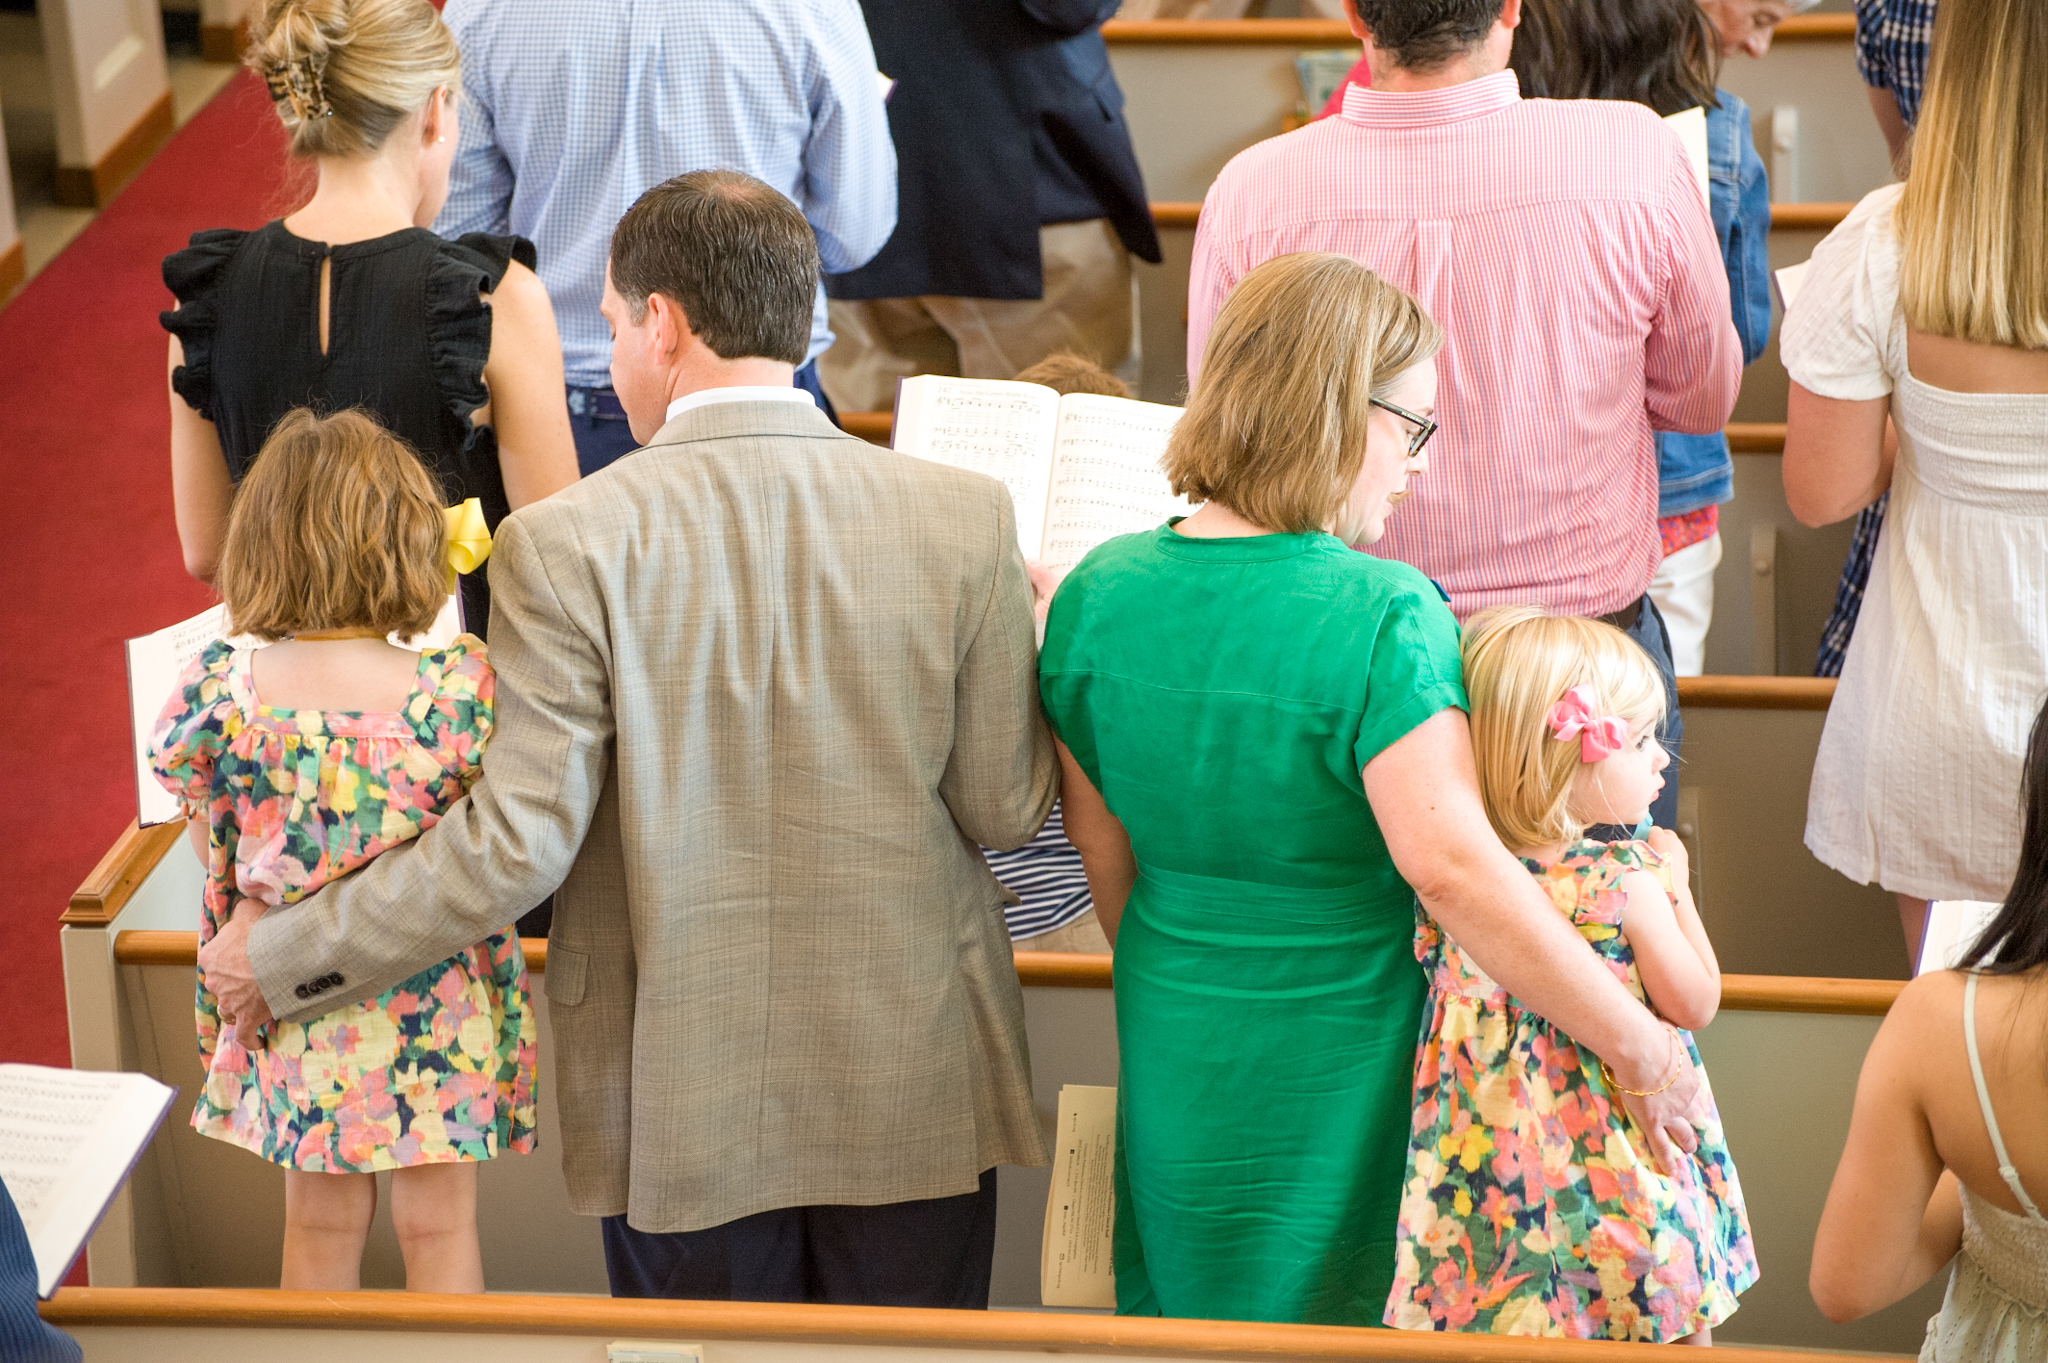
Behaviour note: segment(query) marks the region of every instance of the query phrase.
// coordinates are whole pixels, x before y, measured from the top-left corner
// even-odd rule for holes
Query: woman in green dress
[[[1260,265],[1233,292],[1208,339],[1202,372],[1163,461],[1178,490],[1203,506],[1185,519],[1101,545],[1064,580],[1052,602],[1040,667],[1043,701],[1060,742],[1068,832],[1081,851],[1099,916],[1112,939],[1121,1058],[1114,1255],[1120,1313],[1378,1325],[1389,1291],[1425,981],[1413,953],[1415,897],[1499,982],[1611,1062],[1628,1088],[1657,1089],[1669,1071],[1666,1030],[1602,967],[1491,832],[1480,803],[1463,709],[1457,625],[1438,590],[1414,568],[1353,551],[1378,539],[1410,476],[1425,470],[1440,332],[1410,297],[1341,255],[1291,255]],[[1659,1157],[1692,1145],[1693,1075],[1634,1105]]]

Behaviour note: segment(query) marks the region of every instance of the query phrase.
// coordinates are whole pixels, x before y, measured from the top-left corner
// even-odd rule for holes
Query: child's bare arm
[[[1620,884],[1628,896],[1622,927],[1632,950],[1644,988],[1658,1013],[1687,1030],[1706,1026],[1717,1013],[1720,995],[1720,976],[1716,960],[1692,902],[1683,848],[1667,830],[1654,830],[1650,845],[1670,862],[1677,895],[1668,895],[1658,877],[1649,871],[1630,872]],[[1667,840],[1673,851],[1657,845]]]
[[[1690,888],[1689,854],[1684,844],[1673,831],[1654,827],[1647,838],[1651,848],[1667,861],[1676,899],[1675,912],[1678,926],[1714,980],[1716,1004],[1719,998],[1720,976],[1717,957],[1699,915]]]
[[[203,867],[210,865],[209,837],[210,831],[208,822],[197,814],[186,817],[186,833],[188,842]]]

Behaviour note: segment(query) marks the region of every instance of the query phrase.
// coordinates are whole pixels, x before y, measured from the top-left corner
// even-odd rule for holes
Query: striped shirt
[[[1190,282],[1188,364],[1192,384],[1212,322],[1232,287],[1260,262],[1290,252],[1333,251],[1355,258],[1415,296],[1447,334],[1437,361],[1439,431],[1430,464],[1372,552],[1412,564],[1442,584],[1461,618],[1491,604],[1528,601],[1578,615],[1612,613],[1642,596],[1662,556],[1654,430],[1718,432],[1734,404],[1742,367],[1723,258],[1697,177],[1678,138],[1647,108],[1630,102],[1521,100],[1515,75],[1507,71],[1445,89],[1400,93],[1348,86],[1341,115],[1255,145],[1231,160],[1210,189],[1199,222]]]
[[[797,203],[814,230],[825,272],[855,269],[877,254],[896,225],[896,164],[870,41],[857,0],[450,0],[443,15],[462,51],[463,102],[448,199],[434,227],[444,237],[469,232],[516,233],[533,241],[560,332],[568,385],[609,388],[610,340],[599,306],[613,225],[644,190],[678,174],[711,167],[741,171],[768,183]],[[822,287],[816,295],[808,359],[831,343]]]
[[[1056,803],[1042,830],[1029,843],[1009,853],[983,849],[991,870],[1001,884],[1019,897],[1022,903],[1006,908],[1006,924],[1012,941],[1038,936],[1065,926],[1093,907],[1079,852],[1065,836],[1061,806]]]

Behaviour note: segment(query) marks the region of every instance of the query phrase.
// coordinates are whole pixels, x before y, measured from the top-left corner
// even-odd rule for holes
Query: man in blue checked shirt
[[[443,16],[462,49],[464,108],[448,199],[434,229],[447,237],[470,231],[515,233],[533,240],[562,337],[569,408],[581,469],[586,476],[637,447],[610,383],[610,335],[599,309],[612,226],[643,191],[678,174],[711,167],[741,171],[772,185],[798,205],[815,232],[824,272],[845,272],[868,262],[888,240],[897,220],[896,166],[873,51],[857,0],[449,0]],[[822,288],[817,296],[807,361],[795,378],[830,414],[812,362],[832,341]]]

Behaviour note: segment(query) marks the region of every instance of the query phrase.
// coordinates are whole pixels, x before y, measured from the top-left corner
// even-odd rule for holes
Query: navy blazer
[[[827,294],[838,299],[865,299],[932,295],[1032,300],[1043,295],[1038,243],[1040,184],[1065,204],[1081,196],[1113,223],[1126,248],[1146,261],[1160,261],[1160,247],[1122,110],[1123,102],[1099,29],[1121,0],[861,0],[880,69],[897,82],[887,109],[898,158],[898,217],[895,231],[880,253],[863,268],[825,278]]]

